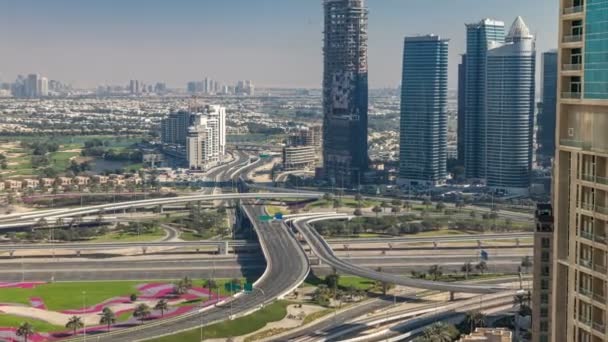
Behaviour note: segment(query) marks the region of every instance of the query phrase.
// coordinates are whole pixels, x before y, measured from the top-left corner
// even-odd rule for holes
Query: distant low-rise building
[[[38,188],[40,184],[39,180],[35,179],[24,179],[22,183],[22,185],[24,188],[28,188],[33,189]]]
[[[513,334],[511,330],[503,328],[477,328],[474,332],[468,335],[463,336],[458,342],[511,342],[513,339]]]
[[[57,179],[57,183],[59,186],[63,186],[63,187],[72,185],[72,178],[66,177],[58,177]]]
[[[294,146],[292,147],[285,147],[283,150],[283,169],[286,171],[298,170],[307,169],[313,169],[316,164],[316,155],[314,146]]]
[[[89,184],[90,180],[90,178],[89,177],[81,176],[75,176],[73,180],[73,184],[76,185],[81,186],[85,186]]]
[[[9,180],[5,182],[5,189],[10,190],[21,190],[23,185],[21,181],[13,180]]]
[[[107,176],[99,175],[95,175],[97,176],[93,176],[93,181],[98,184],[107,184],[109,180],[109,177]]]
[[[40,181],[40,186],[43,187],[49,188],[54,186],[56,180],[53,178],[41,178]]]

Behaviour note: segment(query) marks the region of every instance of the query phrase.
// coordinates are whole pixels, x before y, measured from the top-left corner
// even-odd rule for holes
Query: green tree
[[[73,336],[77,335],[76,334],[76,331],[81,328],[85,326],[81,318],[77,316],[73,315],[75,316],[70,317],[68,321],[65,326],[67,328],[72,330],[73,332]]]
[[[377,206],[374,206],[372,210],[376,215],[377,218],[382,211],[383,211],[381,207],[376,205]]]
[[[474,311],[470,311],[466,313],[465,319],[463,322],[463,326],[467,328],[469,333],[474,332],[476,328],[481,327],[485,327],[486,323],[486,317],[482,312],[475,310]]]
[[[144,324],[143,323],[148,316],[150,316],[151,312],[151,311],[150,307],[146,304],[145,303],[141,303],[136,307],[134,311],[133,316],[140,320],[141,323]]]
[[[166,299],[162,299],[158,301],[154,307],[154,310],[160,311],[161,313],[161,317],[164,317],[164,313],[167,309],[168,311],[168,303]]]
[[[467,262],[462,266],[461,270],[465,275],[465,279],[467,279],[468,281],[469,275],[473,270],[473,267],[471,263],[472,262]]]
[[[432,276],[434,281],[438,281],[436,280],[443,275],[442,269],[441,266],[437,265],[434,265],[430,267],[428,271],[428,274]]]
[[[524,274],[525,272],[527,274],[530,267],[532,267],[532,262],[529,256],[524,256],[526,257],[523,257],[521,262],[521,266],[524,270]]]
[[[30,337],[34,334],[34,330],[32,325],[28,322],[23,322],[25,323],[21,323],[19,327],[16,331],[16,335],[20,337],[23,337],[25,342],[27,342],[29,338]]]
[[[488,267],[486,262],[484,261],[480,261],[474,268],[482,274],[483,274],[487,271]]]
[[[115,323],[116,322],[116,318],[115,314],[110,308],[104,307],[101,314],[100,319],[100,324],[106,325],[107,327],[107,331],[110,331],[111,325]]]
[[[401,207],[399,206],[394,206],[391,208],[391,212],[396,216],[401,210]]]
[[[329,275],[325,277],[325,282],[328,288],[332,289],[334,296],[336,295],[339,284],[340,276],[336,273],[334,273]]]

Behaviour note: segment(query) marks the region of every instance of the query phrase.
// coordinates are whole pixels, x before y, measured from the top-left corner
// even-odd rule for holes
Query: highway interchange
[[[216,194],[220,187],[207,188],[199,195],[126,202],[76,208],[39,211],[29,214],[14,214],[0,217],[0,229],[5,225],[24,223],[33,223],[42,218],[49,220],[110,212],[119,213],[123,210],[197,201],[229,201],[238,199],[241,203],[239,207],[253,225],[263,254],[246,256],[240,260],[229,257],[215,257],[207,260],[194,257],[160,261],[156,260],[87,261],[85,269],[80,261],[53,260],[45,262],[15,260],[0,264],[0,279],[16,281],[31,278],[67,280],[120,279],[127,276],[131,279],[152,279],[154,275],[162,274],[161,279],[173,279],[181,277],[183,273],[222,277],[244,272],[261,274],[252,293],[241,295],[220,306],[206,309],[201,315],[194,313],[137,327],[95,336],[101,341],[136,341],[169,334],[237,316],[244,315],[294,290],[303,282],[310,270],[309,258],[293,231],[287,227],[284,221],[261,222],[258,218],[265,215],[264,206],[254,204],[262,199],[298,198],[318,198],[323,194],[311,192],[282,192]],[[317,257],[325,264],[341,272],[408,286],[434,290],[487,294],[503,291],[503,287],[491,284],[481,285],[440,283],[410,279],[370,270],[371,266],[393,267],[396,261],[386,257],[337,257],[328,243],[308,226],[312,220],[327,219],[345,219],[334,214],[310,214],[293,219],[294,229],[302,235]],[[208,173],[208,177],[219,184],[242,182],[241,176],[247,174],[264,162],[259,159],[252,163],[246,154],[237,152],[233,161]],[[431,259],[433,263],[460,263],[474,259],[474,255],[466,254],[459,258],[452,254],[442,259],[441,254]],[[428,267],[429,258],[407,259],[411,267]],[[512,266],[514,260],[522,254],[504,256],[504,263]],[[349,244],[353,241],[334,241],[333,244]],[[86,248],[82,246],[67,246],[71,249]],[[508,239],[525,238],[530,236],[515,237],[511,235]],[[369,243],[389,243],[369,240]],[[101,246],[111,248],[116,246]]]

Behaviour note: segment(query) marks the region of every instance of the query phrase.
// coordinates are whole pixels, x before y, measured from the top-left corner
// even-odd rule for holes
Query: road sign
[[[277,212],[276,214],[275,212],[274,218],[278,220],[282,220],[283,218],[283,213],[279,212]]]
[[[485,261],[487,261],[489,259],[489,255],[488,254],[485,250],[481,250],[480,254],[480,258]]]
[[[252,292],[253,290],[253,284],[251,283],[245,283],[244,286],[244,291],[247,292]]]
[[[266,222],[271,221],[275,218],[273,216],[267,215],[261,215],[260,217],[259,215],[259,220],[263,222]]]
[[[237,292],[241,290],[241,286],[238,284],[230,283],[226,283],[224,286],[226,291],[232,293]]]

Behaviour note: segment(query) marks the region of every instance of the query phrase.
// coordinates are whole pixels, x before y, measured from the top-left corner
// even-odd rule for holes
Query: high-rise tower
[[[557,51],[549,51],[542,54],[542,102],[538,119],[538,124],[539,130],[537,139],[539,146],[538,154],[540,155],[540,160],[546,163],[554,156],[555,152],[556,109],[557,103],[557,91],[558,55]]]
[[[551,309],[551,334],[542,326],[539,341],[545,340],[548,335],[552,341],[608,341],[608,176],[608,43],[608,0],[560,0],[559,26],[560,34],[558,57],[558,94],[556,142],[558,146],[554,167],[553,206],[555,214],[554,237],[553,287]]]
[[[401,100],[401,126],[399,182],[404,184],[418,186],[435,186],[445,182],[446,177],[447,147],[447,105],[448,41],[435,35],[414,37],[406,37],[404,41],[404,49]]]
[[[323,108],[324,114],[323,137],[323,173],[326,179],[339,186],[350,186],[360,184],[363,174],[368,168],[368,142],[367,137],[368,109],[367,20],[368,13],[363,0],[324,0],[325,19],[324,40]]]
[[[465,153],[464,157],[466,176],[472,179],[486,179],[486,125],[485,104],[486,62],[488,49],[492,44],[504,42],[504,33],[505,27],[504,22],[489,19],[485,19],[477,23],[466,25],[467,35],[467,44],[465,62],[466,66],[465,75],[465,106],[464,139]]]
[[[490,188],[500,192],[512,194],[528,195],[531,177],[533,128],[535,104],[535,67],[536,55],[534,38],[522,18],[518,17],[511,27],[504,43],[497,43],[491,44],[487,54],[486,64],[485,101],[484,111],[485,115],[485,165],[487,184]]]

